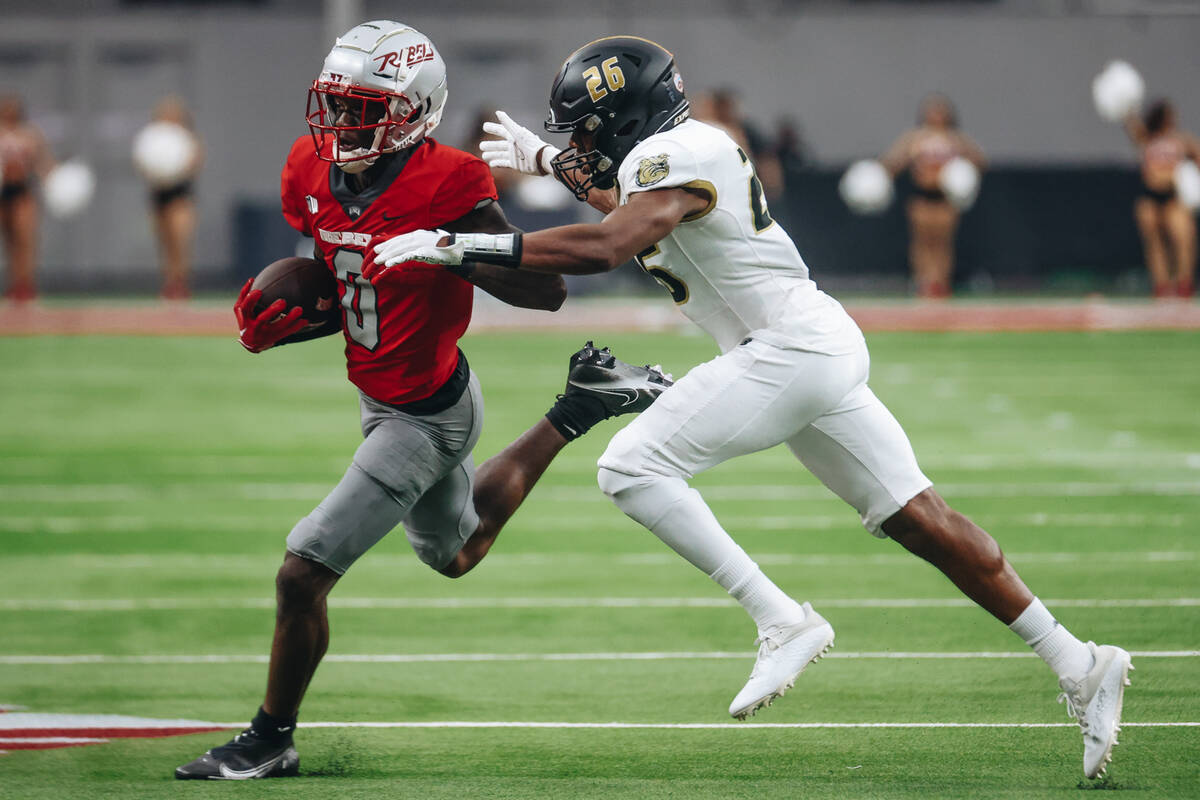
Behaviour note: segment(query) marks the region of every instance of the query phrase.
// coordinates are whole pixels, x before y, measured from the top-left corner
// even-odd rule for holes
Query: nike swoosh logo
[[[390,216],[385,212],[381,214],[383,221],[400,221],[403,217],[399,215],[395,216]]]
[[[572,385],[602,394],[618,397],[623,399],[622,405],[629,405],[635,403],[638,397],[638,391],[634,389],[620,390],[622,389],[610,389],[602,388],[598,386],[571,381]]]
[[[224,764],[220,764],[220,772],[224,778],[232,780],[241,780],[259,778],[270,772],[272,768],[284,761],[288,758],[289,753],[287,751],[265,763],[249,769],[240,771],[231,769]]]

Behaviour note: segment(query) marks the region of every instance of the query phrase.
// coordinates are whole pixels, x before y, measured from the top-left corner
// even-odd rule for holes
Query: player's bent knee
[[[311,560],[289,553],[276,575],[276,584],[277,606],[280,613],[302,612],[312,608],[323,600],[339,577],[335,572]]]
[[[619,506],[623,507],[623,503],[627,502],[641,490],[649,488],[659,483],[670,479],[664,476],[647,473],[633,473],[601,466],[597,474],[597,482],[602,491]]]
[[[943,500],[931,489],[927,489],[914,497],[883,523],[882,528],[886,534],[912,552],[928,560],[946,548],[950,535],[948,514],[950,510]]]
[[[615,501],[618,494],[625,489],[630,487],[633,482],[632,476],[601,466],[597,474],[597,481],[600,488],[609,498]]]
[[[602,490],[609,496],[623,513],[653,531],[657,523],[692,490],[682,478],[649,473],[636,475],[601,467],[598,474],[598,481]]]

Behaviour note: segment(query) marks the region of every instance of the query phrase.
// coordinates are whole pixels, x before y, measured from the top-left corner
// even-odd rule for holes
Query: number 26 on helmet
[[[586,45],[568,57],[553,84],[550,99],[550,114],[544,125],[548,132],[572,134],[571,146],[552,159],[555,176],[582,201],[592,188],[607,189],[613,187],[620,164],[639,142],[659,132],[666,131],[689,118],[689,105],[673,55],[655,42],[637,37],[620,36],[601,38]]]

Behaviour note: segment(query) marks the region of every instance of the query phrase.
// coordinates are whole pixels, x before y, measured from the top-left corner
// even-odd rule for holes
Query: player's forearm
[[[606,226],[598,224],[575,224],[524,234],[520,265],[521,270],[562,275],[582,275],[597,274],[611,271],[634,256],[640,250],[627,245],[623,246]]]
[[[550,273],[586,275],[612,271],[670,234],[681,220],[705,207],[709,199],[686,189],[671,188],[634,194],[629,202],[616,208],[600,224],[580,224],[557,227],[524,235],[519,267],[523,269]]]
[[[560,276],[516,270],[477,262],[467,262],[459,266],[448,268],[452,272],[511,306],[550,311],[557,311],[565,300],[567,293],[565,284]]]
[[[319,327],[300,331],[279,341],[274,346],[276,347],[320,338],[341,332],[341,315],[336,315]]]

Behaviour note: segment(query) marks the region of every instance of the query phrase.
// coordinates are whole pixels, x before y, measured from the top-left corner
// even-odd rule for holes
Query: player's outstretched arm
[[[565,283],[559,276],[521,272],[482,262],[468,261],[448,268],[460,277],[510,305],[541,310],[556,311],[562,306],[567,294]],[[453,233],[481,232],[486,233],[520,233],[519,229],[510,225],[498,202],[492,202],[445,226],[446,231]]]
[[[527,234],[523,237],[520,269],[563,274],[594,274],[612,271],[670,234],[686,215],[704,209],[708,203],[707,197],[684,189],[672,188],[634,193],[626,204],[617,208],[599,224],[580,224],[557,227]]]
[[[391,238],[377,247],[373,266],[375,275],[391,266],[412,260],[452,266],[472,261],[553,274],[595,274],[611,271],[667,236],[688,215],[701,211],[710,203],[707,195],[687,189],[669,188],[638,193],[598,224],[580,224],[557,227],[528,234],[445,233],[430,231],[416,231]]]

